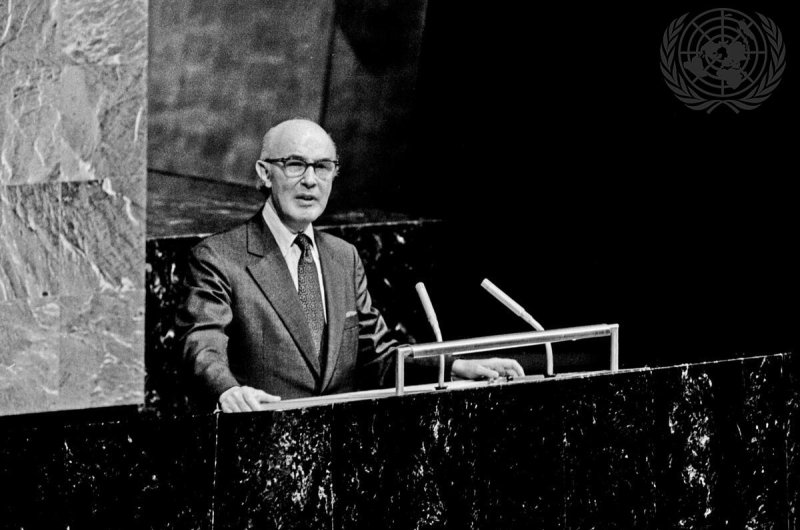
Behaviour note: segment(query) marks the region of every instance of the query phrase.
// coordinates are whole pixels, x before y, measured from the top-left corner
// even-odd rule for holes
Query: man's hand
[[[228,389],[220,395],[219,402],[222,411],[227,413],[232,412],[250,412],[263,410],[263,403],[270,403],[280,401],[280,397],[268,394],[262,390],[257,389],[247,386],[236,386]]]
[[[494,379],[501,376],[514,377],[524,377],[524,370],[518,362],[512,359],[496,358],[484,359],[471,360],[457,359],[453,362],[451,370],[452,375],[464,379]]]

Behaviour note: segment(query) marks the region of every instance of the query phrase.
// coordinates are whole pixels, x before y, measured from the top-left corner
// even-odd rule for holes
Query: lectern
[[[800,499],[799,456],[800,410],[800,368],[793,356],[783,354],[687,365],[556,374],[554,378],[535,373],[514,381],[449,381],[445,392],[431,384],[388,389],[278,403],[269,411],[246,414],[208,414],[174,417],[126,408],[51,417],[0,418],[0,484],[12,484],[0,505],[4,528],[46,528],[303,529],[518,528],[797,528]],[[613,325],[473,339],[440,344],[456,353],[476,347],[568,340],[580,335],[615,337]],[[443,351],[420,343],[402,351],[406,359]]]

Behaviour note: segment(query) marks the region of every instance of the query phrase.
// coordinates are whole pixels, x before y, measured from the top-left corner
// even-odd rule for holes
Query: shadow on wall
[[[341,29],[360,65],[372,76],[382,76],[411,62],[417,61],[419,54],[419,33],[424,24],[426,2],[422,0],[407,2],[371,2],[364,0],[336,0],[335,24]]]
[[[362,208],[377,208],[409,214],[409,205],[403,198],[403,190],[412,189],[416,171],[411,155],[411,144],[416,134],[414,119],[418,98],[417,90],[420,58],[427,11],[427,0],[415,0],[404,2],[368,2],[360,0],[343,0],[336,3],[335,28],[331,46],[331,57],[321,121],[338,143],[342,177],[334,189],[330,209],[341,211]]]

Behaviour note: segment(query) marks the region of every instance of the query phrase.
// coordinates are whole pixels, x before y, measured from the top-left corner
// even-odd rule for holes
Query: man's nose
[[[309,165],[306,169],[302,176],[301,181],[302,184],[307,187],[314,187],[317,183],[317,179],[314,167],[315,166]]]

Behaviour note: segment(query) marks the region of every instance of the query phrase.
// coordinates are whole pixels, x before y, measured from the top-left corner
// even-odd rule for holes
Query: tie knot
[[[296,236],[295,242],[300,248],[304,250],[306,249],[310,249],[312,245],[310,238],[304,233],[301,233]]]
[[[304,256],[310,256],[310,252],[312,247],[312,243],[310,238],[305,234],[301,233],[296,236],[295,242],[301,250]]]

